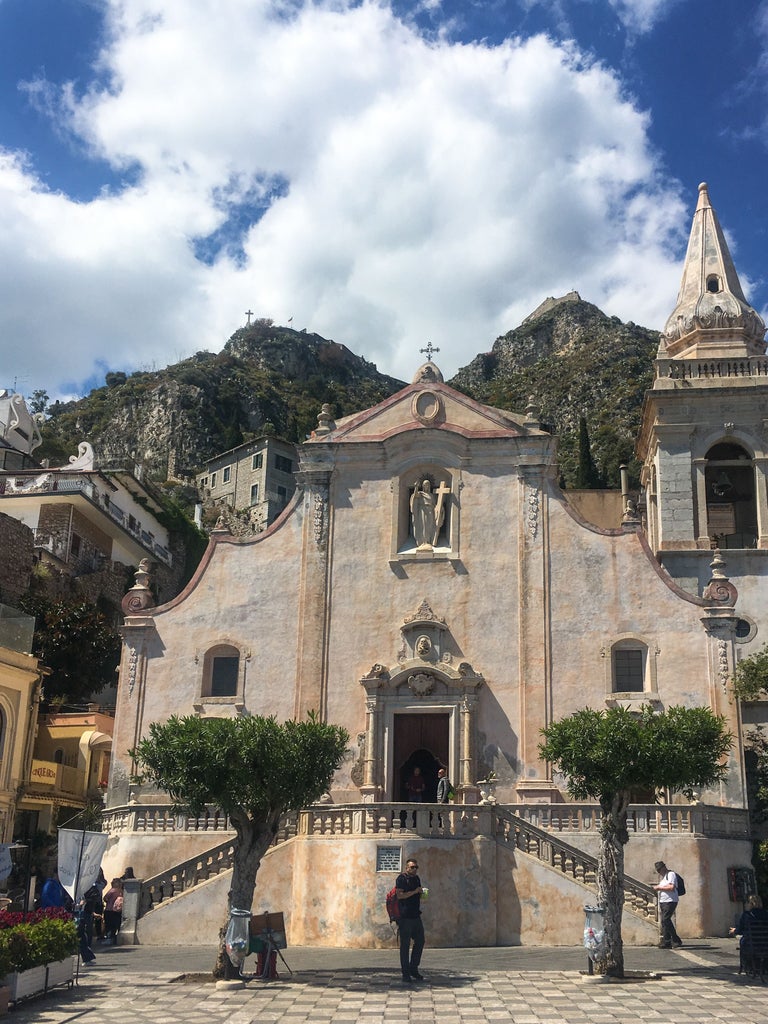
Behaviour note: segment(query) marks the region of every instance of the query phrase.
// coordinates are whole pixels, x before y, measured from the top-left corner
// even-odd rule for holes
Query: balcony
[[[44,792],[46,796],[54,797],[67,795],[83,799],[85,795],[86,784],[85,771],[66,765],[53,762],[33,759],[30,775],[30,782],[33,789]]]

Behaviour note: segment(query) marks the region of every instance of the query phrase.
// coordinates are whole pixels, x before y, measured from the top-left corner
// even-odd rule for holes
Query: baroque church
[[[632,943],[657,940],[654,861],[664,860],[687,878],[677,929],[689,936],[724,934],[741,908],[733,880],[749,878],[751,839],[746,800],[743,729],[761,721],[762,705],[738,706],[729,687],[734,664],[768,639],[765,580],[768,555],[768,365],[763,319],[747,303],[705,184],[700,185],[678,301],[664,329],[638,441],[643,490],[638,503],[625,491],[612,523],[597,523],[558,485],[557,440],[543,427],[532,404],[520,415],[480,404],[449,387],[430,357],[409,385],[378,405],[334,422],[326,406],[301,451],[296,492],[281,516],[262,534],[240,539],[217,527],[194,578],[173,601],[154,607],[145,563],[125,601],[124,643],[105,825],[111,833],[105,871],[119,874],[129,862],[140,880],[126,898],[126,940],[212,942],[225,913],[232,834],[215,808],[198,820],[173,814],[165,794],[137,785],[129,751],[153,723],[171,715],[303,717],[311,710],[350,732],[348,753],[323,801],[287,821],[258,871],[254,911],[284,911],[290,944],[391,946],[383,898],[408,856],[416,855],[432,897],[423,910],[432,945],[571,944],[580,941],[584,906],[593,900],[600,809],[570,801],[565,784],[538,755],[542,726],[582,708],[706,706],[725,718],[735,737],[725,782],[690,801],[675,793],[638,793],[630,811],[624,937]],[[457,799],[446,807],[434,805],[438,769],[443,765],[454,785]],[[424,781],[424,802],[408,802],[408,783],[417,768]],[[339,875],[355,881],[339,890]]]

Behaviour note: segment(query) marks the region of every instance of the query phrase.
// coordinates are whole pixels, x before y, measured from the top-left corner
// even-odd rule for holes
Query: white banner
[[[93,884],[96,880],[101,862],[107,847],[108,837],[107,833],[59,828],[58,855],[58,870],[60,882],[75,903]],[[74,892],[77,881],[77,893]]]
[[[12,859],[10,853],[10,844],[0,844],[0,881],[4,881],[9,875],[13,867]]]

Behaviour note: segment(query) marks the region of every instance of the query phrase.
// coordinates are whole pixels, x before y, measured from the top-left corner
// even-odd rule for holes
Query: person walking
[[[424,977],[418,972],[425,941],[425,937],[420,907],[421,897],[424,891],[417,873],[419,864],[411,858],[406,863],[405,871],[398,876],[395,883],[397,897],[400,902],[399,935],[400,960],[403,983],[410,984],[415,980],[421,981]]]
[[[663,860],[655,863],[654,867],[660,879],[659,883],[653,887],[658,893],[661,933],[660,948],[666,948],[681,947],[683,944],[676,931],[673,919],[679,901],[677,874],[673,871],[669,870]]]
[[[110,888],[104,898],[104,927],[105,935],[101,942],[109,942],[114,946],[117,942],[117,935],[120,929],[123,905],[123,884],[121,878],[113,878]]]

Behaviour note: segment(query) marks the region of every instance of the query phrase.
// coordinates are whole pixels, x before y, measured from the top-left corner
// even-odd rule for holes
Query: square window
[[[274,465],[276,470],[287,473],[292,473],[292,461],[291,459],[281,455],[276,455]]]

